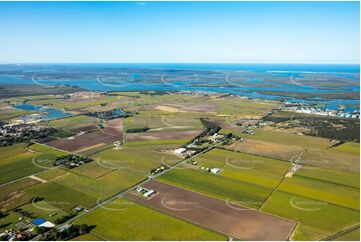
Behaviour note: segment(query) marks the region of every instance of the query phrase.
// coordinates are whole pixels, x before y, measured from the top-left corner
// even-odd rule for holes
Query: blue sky
[[[248,62],[349,63],[359,63],[360,9],[358,2],[101,2],[0,2],[0,63],[69,63],[78,62],[82,63],[121,62],[176,62],[221,63],[228,62],[235,63]]]

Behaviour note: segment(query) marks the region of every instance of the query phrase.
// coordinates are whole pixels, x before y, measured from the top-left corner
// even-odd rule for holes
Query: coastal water
[[[336,109],[344,107],[351,112],[359,109],[360,100],[338,98],[336,93],[360,92],[359,79],[360,65],[288,64],[170,64],[143,64],[75,64],[29,65],[0,65],[0,79],[0,83],[25,84],[34,84],[46,86],[59,84],[77,86],[88,90],[99,91],[141,91],[145,90],[168,91],[198,91],[227,93],[255,98],[274,100],[283,100],[297,102],[321,104],[330,109]],[[317,75],[325,75],[338,78],[354,79],[353,85],[339,87],[313,85],[319,81]],[[29,73],[38,73],[42,74],[63,73],[68,75],[74,73],[85,73],[95,77],[73,78],[56,78],[52,79],[30,78]],[[227,73],[231,77],[219,76],[215,78],[201,78],[195,79],[191,76],[187,76],[180,80],[175,79],[183,73],[192,70],[196,70],[205,75],[217,73],[223,74]],[[276,80],[282,78],[293,78],[302,80],[303,75],[316,76],[310,85],[299,84],[290,82],[281,82]],[[232,79],[232,75],[244,72],[253,73],[253,77],[242,80],[244,85]],[[120,73],[121,79],[110,81],[106,79],[95,78],[103,73]],[[316,96],[309,98],[295,97],[291,95],[287,96],[287,93],[301,93]],[[20,71],[26,75],[1,75],[4,70],[15,72]],[[322,93],[334,93],[333,98],[322,98],[315,95]],[[277,96],[277,92],[283,94]],[[258,78],[263,76],[267,78]]]
[[[41,113],[41,116],[42,120],[48,121],[49,120],[60,118],[73,116],[73,114],[65,112],[63,110],[56,108],[51,108],[39,106],[28,104],[22,104],[18,105],[13,106],[18,109],[32,111],[36,111]],[[23,118],[26,120],[28,117],[25,115]]]

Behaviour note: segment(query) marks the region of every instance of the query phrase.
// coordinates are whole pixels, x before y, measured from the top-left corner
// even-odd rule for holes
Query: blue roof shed
[[[32,223],[33,225],[38,226],[46,222],[47,221],[42,218],[37,218],[33,220]]]

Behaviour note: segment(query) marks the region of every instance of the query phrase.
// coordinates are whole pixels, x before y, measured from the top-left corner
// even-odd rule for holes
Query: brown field
[[[145,185],[146,188],[155,190],[159,193],[151,199],[146,199],[134,194],[125,195],[127,199],[137,202],[161,211],[222,233],[241,240],[287,240],[291,233],[296,223],[292,221],[277,217],[251,209],[232,204],[227,204],[227,202],[189,191],[153,180]]]
[[[300,163],[321,167],[334,169],[338,169],[346,172],[359,173],[360,169],[360,158],[358,154],[351,154],[344,152],[332,149],[323,150],[315,149],[307,149]]]
[[[89,125],[87,126],[81,127],[73,129],[71,129],[68,131],[75,133],[86,132],[84,133],[89,132],[97,129],[98,128],[94,125]]]
[[[245,140],[240,142],[238,141],[233,143],[229,145],[224,146],[224,148],[235,151],[238,151],[251,154],[263,156],[271,158],[283,160],[288,161],[292,161],[296,159],[304,150],[303,148],[299,146],[291,145],[279,144],[261,141],[249,139],[245,139]]]
[[[168,140],[187,139],[191,139],[203,132],[200,130],[194,130],[192,131],[183,131],[163,132],[155,132],[135,133],[127,134],[127,141],[131,142],[133,141],[137,141],[158,140]]]
[[[111,144],[114,142],[122,139],[123,131],[123,119],[115,119],[106,122],[103,130],[93,132],[77,136],[73,136],[72,139],[67,138],[46,143],[46,145],[53,147],[73,153],[79,153],[84,152],[107,145]]]

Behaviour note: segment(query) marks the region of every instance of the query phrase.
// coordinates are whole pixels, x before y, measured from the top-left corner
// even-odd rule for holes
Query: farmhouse
[[[210,172],[214,174],[219,174],[221,170],[218,168],[212,168],[211,167]]]
[[[184,148],[179,148],[175,150],[174,151],[175,154],[180,155],[187,150]]]
[[[150,196],[155,195],[156,191],[154,190],[149,190],[142,195],[145,197],[152,197]]]
[[[156,193],[156,191],[154,190],[149,189],[138,186],[136,189],[136,192],[140,194],[144,197],[147,198],[149,198],[155,195]]]

